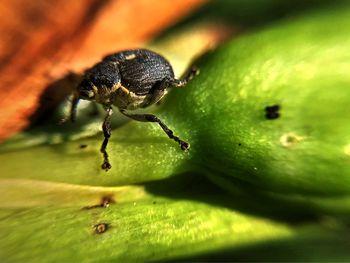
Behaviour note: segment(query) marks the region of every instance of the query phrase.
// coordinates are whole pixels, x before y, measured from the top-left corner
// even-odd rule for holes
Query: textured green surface
[[[91,187],[52,183],[11,180],[1,182],[1,192],[9,199],[0,201],[0,226],[1,230],[0,243],[0,260],[7,262],[25,262],[118,261],[193,260],[213,258],[224,259],[248,259],[257,260],[257,255],[262,254],[265,259],[300,259],[309,260],[350,259],[347,253],[347,240],[343,236],[342,225],[330,218],[321,220],[320,225],[310,224],[298,225],[247,214],[235,208],[235,204],[244,200],[234,200],[217,189],[210,189],[210,184],[198,178],[192,181],[183,176],[181,182],[177,181],[150,183],[143,186],[132,186],[108,188],[104,187]],[[101,196],[110,196],[116,201],[107,208],[83,209],[89,205],[97,204]],[[105,233],[95,234],[93,225],[105,222],[111,226]],[[306,252],[305,247],[314,250],[312,254]],[[294,252],[286,254],[291,247]]]
[[[273,29],[242,38],[216,51],[204,58],[203,75],[192,83],[195,88],[189,90],[189,95],[180,101],[180,90],[173,91],[177,97],[167,105],[181,110],[181,122],[184,126],[189,123],[194,127],[201,125],[194,137],[197,145],[195,161],[212,180],[234,193],[244,192],[247,198],[269,201],[272,199],[282,206],[293,207],[300,201],[306,205],[305,209],[349,214],[348,196],[350,183],[349,126],[350,76],[348,72],[350,58],[349,45],[349,10],[324,12],[289,24],[279,25]],[[266,120],[264,116],[264,107],[278,103],[281,107],[281,118],[276,120]],[[196,97],[191,103],[185,100]],[[187,112],[195,112],[190,117]]]
[[[294,231],[287,226],[248,216],[226,209],[214,207],[206,204],[190,201],[173,200],[161,198],[154,198],[110,206],[108,209],[86,210],[81,210],[81,207],[40,207],[12,210],[0,209],[2,235],[0,241],[2,245],[0,257],[22,262],[29,260],[33,262],[61,261],[78,261],[94,259],[98,261],[114,260],[139,261],[163,259],[186,255],[194,255],[204,251],[214,251],[218,248],[228,248],[232,246],[250,244],[259,241],[292,236]],[[103,222],[112,225],[103,235],[94,233],[93,225]]]
[[[349,72],[350,58],[349,46],[350,42],[349,32],[350,26],[349,11],[322,14],[307,18],[246,37],[225,46],[208,55],[204,60],[201,77],[194,80],[184,95],[179,89],[173,92],[174,99],[166,105],[166,110],[177,112],[174,116],[186,131],[192,129],[194,159],[201,167],[233,177],[266,189],[282,193],[333,194],[348,194],[350,189],[350,157],[349,153],[350,137],[350,113],[349,109],[350,91],[350,76]],[[278,103],[281,107],[281,118],[274,120],[267,120],[264,116],[264,107]]]
[[[323,13],[305,18],[236,40],[208,55],[199,63],[202,73],[184,89],[174,89],[158,114],[178,135],[192,144],[191,153],[183,153],[175,143],[169,140],[156,124],[132,122],[114,131],[109,148],[113,169],[105,176],[96,178],[96,173],[105,174],[99,169],[101,157],[98,151],[102,135],[52,146],[41,146],[21,151],[5,152],[0,155],[3,174],[9,176],[60,181],[85,184],[114,185],[160,179],[191,168],[195,165],[213,174],[218,173],[250,183],[260,188],[282,193],[298,193],[332,195],[348,194],[350,189],[350,131],[348,103],[350,96],[350,77],[348,73],[350,54],[349,49],[350,39],[349,34],[350,22],[348,9],[342,11]],[[265,120],[264,107],[273,104],[281,105],[281,118],[274,120]],[[79,144],[88,144],[87,149],[80,149]],[[33,154],[39,158],[26,162]],[[41,165],[45,158],[45,165]]]
[[[216,259],[259,260],[329,260],[350,261],[348,233],[350,206],[350,116],[349,106],[350,96],[350,9],[346,7],[312,14],[278,24],[232,41],[200,59],[197,63],[202,72],[185,89],[174,89],[163,104],[155,112],[177,135],[191,143],[191,150],[185,154],[155,124],[131,122],[114,129],[108,149],[113,167],[107,174],[99,168],[102,160],[99,150],[102,134],[96,129],[87,133],[81,128],[59,128],[39,140],[37,132],[27,132],[28,143],[21,148],[20,140],[10,141],[0,149],[0,189],[3,197],[0,201],[0,261],[135,261]],[[116,203],[107,208],[81,209],[87,205],[95,205],[105,195],[112,195]],[[273,120],[266,120],[264,107],[279,103],[281,118]],[[95,234],[92,226],[101,222],[111,223],[111,228],[101,235]],[[62,137],[62,129],[67,129],[69,133],[66,138]]]

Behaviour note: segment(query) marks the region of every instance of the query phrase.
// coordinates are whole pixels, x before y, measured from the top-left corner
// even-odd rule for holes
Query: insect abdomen
[[[111,61],[115,61],[118,65],[121,77],[122,85],[129,89],[131,91],[137,94],[142,95],[148,94],[153,86],[158,82],[159,82],[166,78],[170,79],[174,79],[174,73],[172,68],[169,62],[164,58],[158,54],[148,50],[140,49],[142,50],[129,50],[107,56],[104,60]]]

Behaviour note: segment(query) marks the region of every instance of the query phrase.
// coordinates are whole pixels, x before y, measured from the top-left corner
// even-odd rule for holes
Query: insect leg
[[[78,96],[74,94],[71,105],[70,114],[70,120],[71,122],[75,122],[76,118],[77,108],[79,100],[80,100]]]
[[[124,110],[120,110],[122,114],[128,117],[137,121],[146,122],[157,122],[163,130],[168,136],[169,138],[174,140],[175,141],[180,145],[181,149],[185,151],[189,149],[190,145],[186,142],[182,140],[178,137],[174,135],[173,131],[166,126],[157,116],[150,114],[130,114],[128,113]]]
[[[70,104],[70,110],[69,115],[60,120],[59,124],[60,123],[61,124],[65,123],[70,120],[71,122],[75,122],[76,118],[76,115],[78,103],[80,99],[79,98],[78,94],[75,94],[74,92],[72,100]]]
[[[152,93],[152,96],[149,101],[147,105],[147,106],[157,103],[161,100],[165,93],[165,91],[172,83],[174,81],[167,78],[166,78],[161,81],[157,82],[152,88],[151,95]]]
[[[105,170],[107,171],[112,167],[109,161],[109,157],[107,152],[106,149],[108,142],[109,139],[111,135],[111,126],[110,128],[111,122],[112,108],[110,107],[106,109],[106,115],[102,126],[104,135],[104,140],[101,146],[100,152],[103,154],[104,160],[104,161],[101,167]]]
[[[176,87],[182,87],[184,86],[194,77],[199,74],[199,69],[195,67],[192,67],[185,77],[182,79],[181,80],[175,79],[174,80],[172,84],[173,85]]]

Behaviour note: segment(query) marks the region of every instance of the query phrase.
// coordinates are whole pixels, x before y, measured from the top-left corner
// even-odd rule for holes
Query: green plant
[[[350,169],[350,130],[348,104],[350,97],[349,84],[350,9],[346,7],[315,12],[297,19],[283,22],[232,41],[205,55],[196,62],[202,73],[184,89],[174,89],[156,113],[175,131],[192,144],[189,154],[183,154],[176,144],[166,138],[157,125],[131,122],[114,129],[109,148],[113,168],[107,174],[101,170],[99,149],[101,134],[69,140],[60,137],[57,144],[49,145],[45,144],[14,149],[15,140],[4,145],[0,155],[2,199],[1,204],[1,258],[14,261],[145,261],[183,259],[297,260],[350,260],[346,245],[348,232]],[[116,202],[108,208],[81,209],[85,206],[97,204],[102,196],[113,196]],[[271,121],[265,118],[265,107],[274,104],[281,105],[280,118]],[[100,222],[108,222],[112,227],[102,235],[95,234],[92,226]],[[86,144],[88,148],[80,149],[80,144]],[[285,254],[292,249],[295,254]]]

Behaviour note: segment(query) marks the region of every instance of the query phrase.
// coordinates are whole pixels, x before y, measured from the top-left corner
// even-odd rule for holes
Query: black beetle
[[[94,101],[103,105],[107,113],[102,126],[104,135],[104,140],[100,150],[104,157],[102,168],[107,171],[111,168],[106,149],[111,133],[110,125],[112,110],[112,105],[117,107],[122,114],[134,120],[145,122],[157,122],[167,135],[172,139],[179,143],[181,149],[185,151],[189,148],[189,144],[173,134],[173,131],[168,128],[159,118],[151,114],[130,114],[127,110],[134,110],[140,108],[144,108],[157,102],[166,94],[169,88],[174,87],[182,87],[200,71],[193,67],[183,80],[175,79],[172,67],[166,59],[157,53],[144,49],[136,49],[134,50],[127,50],[108,55],[101,61],[86,71],[81,82],[74,93],[71,108],[69,120],[74,121],[76,117],[76,111],[77,105],[80,99]]]

